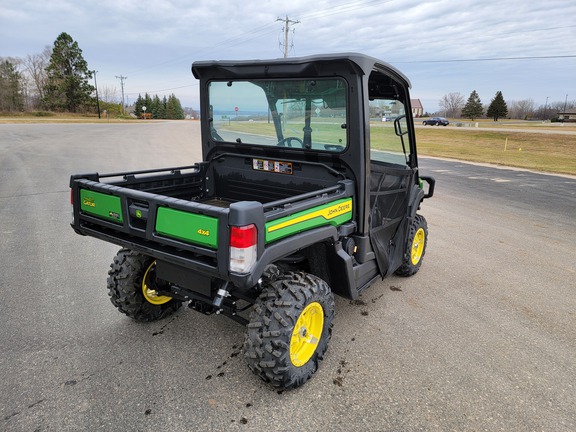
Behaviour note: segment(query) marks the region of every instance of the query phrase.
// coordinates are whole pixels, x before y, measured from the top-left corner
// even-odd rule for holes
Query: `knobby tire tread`
[[[174,299],[162,305],[155,305],[148,302],[145,298],[142,292],[142,279],[148,267],[154,259],[150,257],[128,249],[121,249],[114,258],[108,273],[107,284],[109,297],[113,305],[122,313],[132,318],[137,321],[146,322],[160,320],[174,313],[183,304],[179,301]]]
[[[411,225],[407,243],[405,246],[405,250],[402,264],[395,272],[396,275],[407,277],[416,274],[419,270],[422,264],[426,251],[428,240],[428,231],[426,218],[417,213]],[[412,246],[415,235],[419,228],[423,228],[425,235],[425,243],[423,252],[417,265],[413,265],[411,259]]]
[[[333,295],[327,283],[316,276],[302,272],[288,272],[278,276],[278,278],[268,283],[259,297],[251,314],[244,345],[245,360],[252,371],[274,387],[281,390],[286,390],[298,387],[306,382],[315,372],[326,351],[331,336],[335,306]],[[320,302],[324,312],[324,324],[321,337],[315,352],[307,363],[299,367],[293,365],[290,358],[290,341],[295,324],[304,308],[311,302]]]

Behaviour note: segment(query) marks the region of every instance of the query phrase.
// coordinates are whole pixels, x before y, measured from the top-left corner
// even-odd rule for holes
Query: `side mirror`
[[[394,124],[395,132],[397,136],[402,136],[408,133],[408,129],[407,124],[406,115],[403,115],[398,117],[394,120]]]

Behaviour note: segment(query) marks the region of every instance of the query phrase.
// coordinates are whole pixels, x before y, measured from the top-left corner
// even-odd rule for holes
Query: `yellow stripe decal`
[[[269,227],[268,230],[269,233],[281,229],[303,222],[319,217],[322,217],[327,220],[333,219],[352,210],[352,200],[350,200],[333,205],[295,218]]]

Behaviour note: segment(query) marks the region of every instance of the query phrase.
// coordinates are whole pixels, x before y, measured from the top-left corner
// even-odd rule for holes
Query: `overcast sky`
[[[501,91],[507,101],[532,98],[537,105],[567,100],[576,100],[576,0],[527,1],[523,0],[450,0],[427,1],[405,0],[194,0],[96,0],[0,0],[0,57],[20,57],[40,53],[46,45],[51,47],[59,34],[65,31],[77,42],[90,69],[97,70],[98,89],[115,90],[120,100],[120,80],[115,76],[125,76],[125,93],[130,103],[140,94],[175,94],[185,106],[198,107],[198,85],[190,70],[193,60],[261,59],[283,57],[284,23],[276,19],[286,17],[299,23],[290,23],[289,56],[356,51],[377,57],[399,68],[412,82],[412,98],[420,98],[427,112],[438,111],[438,100],[447,93],[459,91],[466,99],[475,89],[484,103],[489,103],[497,91]]]

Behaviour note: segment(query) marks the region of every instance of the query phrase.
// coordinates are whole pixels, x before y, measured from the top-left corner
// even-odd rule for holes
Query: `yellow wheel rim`
[[[324,315],[322,306],[317,302],[313,302],[307,305],[299,316],[293,331],[290,343],[290,358],[293,365],[299,367],[305,365],[312,357],[319,343],[323,331]]]
[[[424,250],[425,244],[425,232],[423,228],[419,228],[416,233],[413,240],[412,244],[411,255],[411,259],[412,265],[417,265],[421,258]]]
[[[156,305],[161,305],[168,302],[173,299],[168,296],[158,295],[156,290],[153,288],[155,285],[155,280],[152,280],[151,274],[151,270],[155,268],[156,262],[157,261],[153,261],[148,268],[145,273],[142,282],[142,291],[145,299],[150,303]]]

